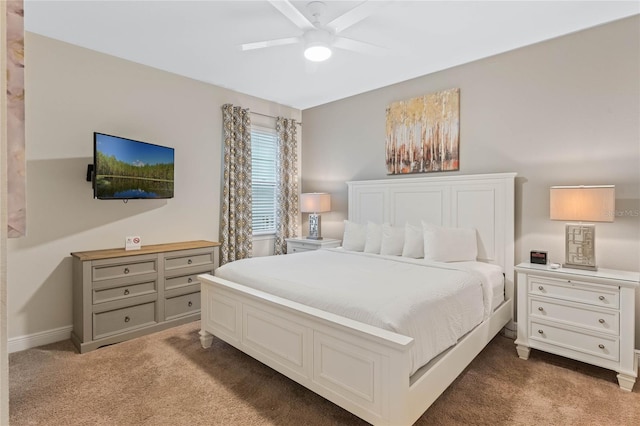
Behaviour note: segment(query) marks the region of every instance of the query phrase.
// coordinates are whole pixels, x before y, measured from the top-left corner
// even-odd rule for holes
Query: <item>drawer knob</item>
[[[127,323],[130,321],[130,317],[128,316],[127,315],[124,319],[124,322]]]
[[[538,286],[538,290],[543,291],[544,289],[544,287],[542,286]]]
[[[129,295],[130,293],[129,289],[125,289],[124,291],[124,295]]]
[[[600,324],[604,324],[605,322],[605,320],[604,319],[600,319],[598,320]]]
[[[599,295],[599,300],[602,301],[606,300],[605,299],[605,297],[601,295],[600,297]]]
[[[601,349],[605,349],[605,345],[601,344],[600,344],[597,346]]]
[[[125,268],[124,270],[124,274],[129,274],[130,271],[129,268]]]
[[[544,311],[543,307],[538,307],[538,310],[542,312],[543,311]]]
[[[192,264],[192,259],[188,259],[187,263],[190,264]]]
[[[193,281],[193,280],[190,276],[188,279],[188,283],[192,283]]]
[[[192,301],[189,301],[188,304],[189,308],[190,307],[193,305]]]
[[[538,332],[540,334],[544,334],[543,330],[541,329],[539,329]]]

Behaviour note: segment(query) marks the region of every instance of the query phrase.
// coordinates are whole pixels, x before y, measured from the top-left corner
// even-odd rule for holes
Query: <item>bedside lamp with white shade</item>
[[[301,196],[301,212],[305,213],[309,213],[309,232],[308,239],[321,240],[321,226],[320,215],[317,213],[328,212],[331,210],[331,198],[329,193],[303,193]]]
[[[592,222],[613,222],[615,214],[615,185],[594,185],[592,186],[554,186],[550,188],[550,220],[578,221],[580,223],[567,223],[565,229],[566,234],[565,255],[565,262],[562,267],[592,270],[597,270],[595,258],[595,225],[590,223],[582,223],[583,221]]]

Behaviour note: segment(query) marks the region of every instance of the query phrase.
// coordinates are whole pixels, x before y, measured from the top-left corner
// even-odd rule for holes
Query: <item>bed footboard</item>
[[[214,335],[322,396],[369,422],[375,424],[411,424],[414,420],[408,418],[410,359],[409,350],[413,343],[413,339],[271,295],[245,286],[206,274],[198,276],[201,282],[202,312],[200,339],[203,347],[210,347]]]

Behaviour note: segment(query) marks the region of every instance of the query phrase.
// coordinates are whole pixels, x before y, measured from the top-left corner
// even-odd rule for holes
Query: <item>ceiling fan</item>
[[[332,47],[370,54],[381,54],[386,52],[385,48],[361,41],[339,36],[339,33],[366,18],[376,10],[386,5],[392,1],[366,1],[326,24],[322,23],[321,18],[326,10],[326,4],[321,1],[312,1],[307,4],[307,8],[314,21],[311,21],[287,0],[269,0],[269,3],[304,32],[301,36],[292,37],[242,44],[243,51],[300,43],[304,43],[305,47],[304,55],[308,60],[318,62],[328,59],[332,54]]]

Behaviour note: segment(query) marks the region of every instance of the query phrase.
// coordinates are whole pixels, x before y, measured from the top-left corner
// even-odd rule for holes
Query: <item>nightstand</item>
[[[325,238],[321,240],[317,240],[302,238],[286,238],[287,246],[287,254],[303,252],[308,251],[317,250],[321,248],[333,248],[340,247],[341,243],[341,240]]]
[[[635,318],[635,291],[640,285],[640,273],[607,269],[592,271],[564,268],[552,269],[545,265],[522,263],[516,266],[517,276],[517,338],[515,342],[519,357],[526,360],[532,348],[556,354],[616,371],[620,389],[631,391],[637,378],[634,362]]]

